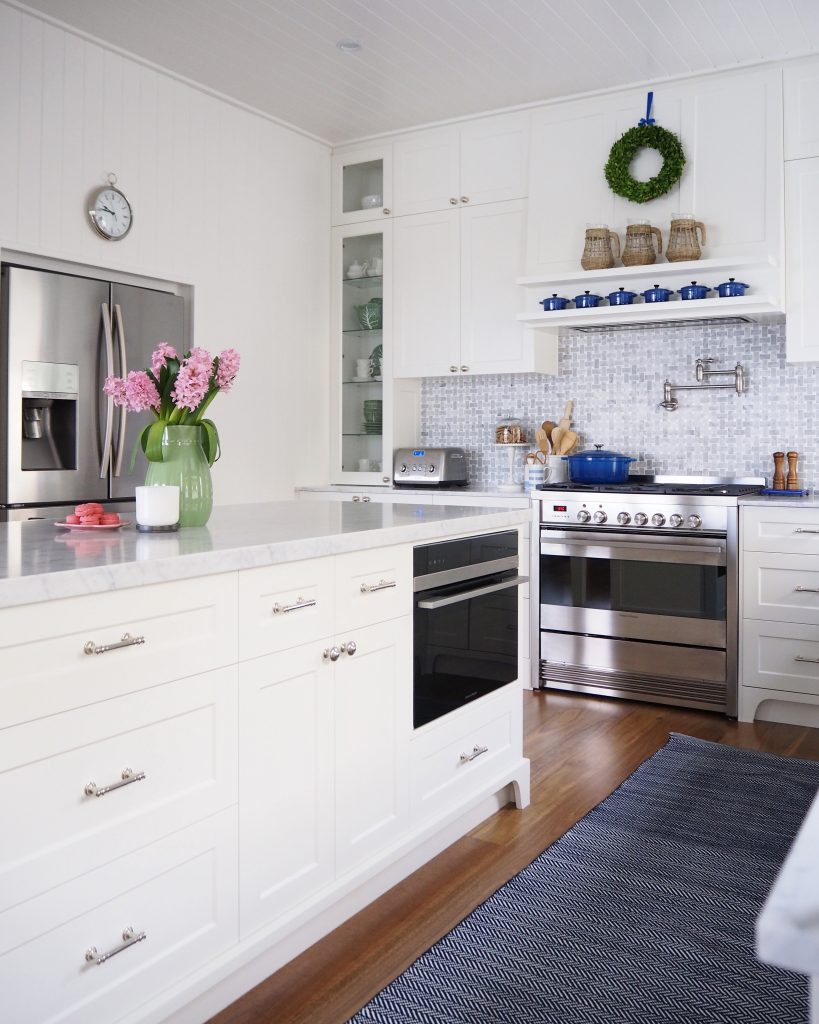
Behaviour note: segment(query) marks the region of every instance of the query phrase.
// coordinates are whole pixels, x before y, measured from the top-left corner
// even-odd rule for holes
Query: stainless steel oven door
[[[540,547],[540,625],[543,630],[603,637],[725,649],[728,593],[726,537],[688,537],[653,534],[627,535],[611,531],[592,531],[542,527]]]

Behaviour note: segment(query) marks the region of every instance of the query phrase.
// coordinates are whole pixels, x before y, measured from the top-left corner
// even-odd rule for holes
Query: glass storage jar
[[[510,416],[506,416],[501,419],[496,428],[495,437],[495,443],[500,444],[518,444],[526,442],[525,430],[522,426],[519,418]]]

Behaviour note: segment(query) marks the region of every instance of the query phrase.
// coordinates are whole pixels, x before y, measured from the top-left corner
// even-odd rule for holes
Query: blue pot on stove
[[[637,296],[637,292],[628,291],[622,285],[616,292],[609,293],[607,297],[610,305],[632,304]]]
[[[641,293],[646,303],[664,302],[669,301],[670,297],[674,294],[674,290],[661,287],[656,283],[652,288]]]
[[[576,308],[590,308],[598,306],[603,300],[602,296],[590,293],[587,289],[582,295],[575,296],[575,304]]]

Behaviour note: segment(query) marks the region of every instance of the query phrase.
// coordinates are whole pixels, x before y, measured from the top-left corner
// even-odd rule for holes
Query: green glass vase
[[[210,468],[200,441],[201,428],[197,426],[167,425],[162,438],[162,462],[150,462],[145,481],[146,485],[177,485],[180,489],[180,527],[204,526],[211,515],[213,501]]]

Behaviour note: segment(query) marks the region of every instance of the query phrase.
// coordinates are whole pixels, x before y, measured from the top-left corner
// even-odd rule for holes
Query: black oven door
[[[419,727],[515,680],[518,676],[518,586],[527,580],[513,570],[418,592],[415,596],[414,619],[414,728]]]
[[[726,647],[727,594],[726,543],[725,537],[600,533],[543,527],[541,531],[540,560],[540,628],[558,632],[716,648]]]

